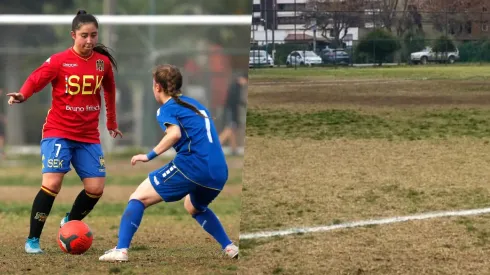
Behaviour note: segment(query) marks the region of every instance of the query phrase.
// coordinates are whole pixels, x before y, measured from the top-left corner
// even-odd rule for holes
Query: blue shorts
[[[70,165],[71,164],[81,179],[97,177],[105,177],[106,173],[105,166],[104,157],[101,145],[97,144],[87,143],[75,141],[63,138],[44,138],[41,143],[42,173],[66,173],[71,170]]]
[[[204,211],[213,200],[222,192],[219,190],[208,188],[195,183],[187,178],[182,172],[178,170],[174,164],[171,161],[170,163],[157,170],[152,171],[149,175],[149,179],[152,185],[165,202],[174,202],[180,200],[189,194],[193,206],[199,211]]]

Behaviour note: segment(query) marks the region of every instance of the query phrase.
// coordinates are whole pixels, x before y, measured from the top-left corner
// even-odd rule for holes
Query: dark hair
[[[205,117],[195,106],[186,102],[181,100],[178,96],[181,94],[182,80],[182,75],[179,69],[175,66],[167,64],[159,65],[154,68],[152,73],[155,81],[162,86],[165,92],[175,100],[177,104],[192,110],[201,117]]]
[[[72,22],[72,30],[74,33],[77,29],[78,31],[82,25],[89,23],[93,23],[98,30],[99,27],[98,22],[96,18],[92,14],[88,14],[85,10],[79,10],[76,15]],[[109,48],[104,45],[100,43],[98,43],[93,49],[94,51],[104,55],[108,57],[110,61],[113,65],[116,70],[117,70],[117,63],[114,57],[110,54],[109,49]]]

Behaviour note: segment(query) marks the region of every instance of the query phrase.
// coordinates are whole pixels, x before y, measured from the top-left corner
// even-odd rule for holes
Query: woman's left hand
[[[119,135],[122,139],[123,135],[122,132],[118,129],[114,129],[116,130],[109,130],[109,134],[110,132],[111,137],[115,138]]]

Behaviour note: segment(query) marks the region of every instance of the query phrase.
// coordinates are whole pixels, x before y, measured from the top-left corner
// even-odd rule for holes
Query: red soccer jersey
[[[55,137],[64,138],[87,143],[100,143],[98,126],[101,103],[100,91],[103,87],[106,106],[108,131],[117,129],[115,101],[116,90],[112,66],[108,57],[99,53],[95,52],[88,58],[82,57],[70,48],[62,52],[54,54],[49,58],[29,76],[20,90],[26,100],[35,93],[41,90],[51,82],[52,86],[52,106],[48,112],[42,132],[43,138]]]

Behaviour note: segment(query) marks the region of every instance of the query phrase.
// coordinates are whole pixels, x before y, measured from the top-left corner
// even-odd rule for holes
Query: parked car
[[[274,67],[274,61],[272,57],[264,50],[251,50],[249,53],[249,67],[261,66]]]
[[[455,63],[460,58],[459,54],[459,50],[457,49],[453,52],[445,52],[435,53],[432,49],[431,47],[427,47],[423,50],[418,52],[411,53],[411,59],[412,63],[416,64],[420,63],[422,64],[426,64],[430,62],[447,62],[451,64]]]
[[[343,49],[330,49],[326,48],[328,49],[323,49],[320,54],[320,55],[322,59],[323,63],[328,64],[349,65],[351,63],[351,59],[348,53]]]
[[[301,65],[299,66],[306,65],[311,66],[315,65],[322,64],[322,59],[315,52],[311,51],[307,51],[297,50],[298,51],[293,51],[287,56],[286,61],[286,65],[288,66]]]

